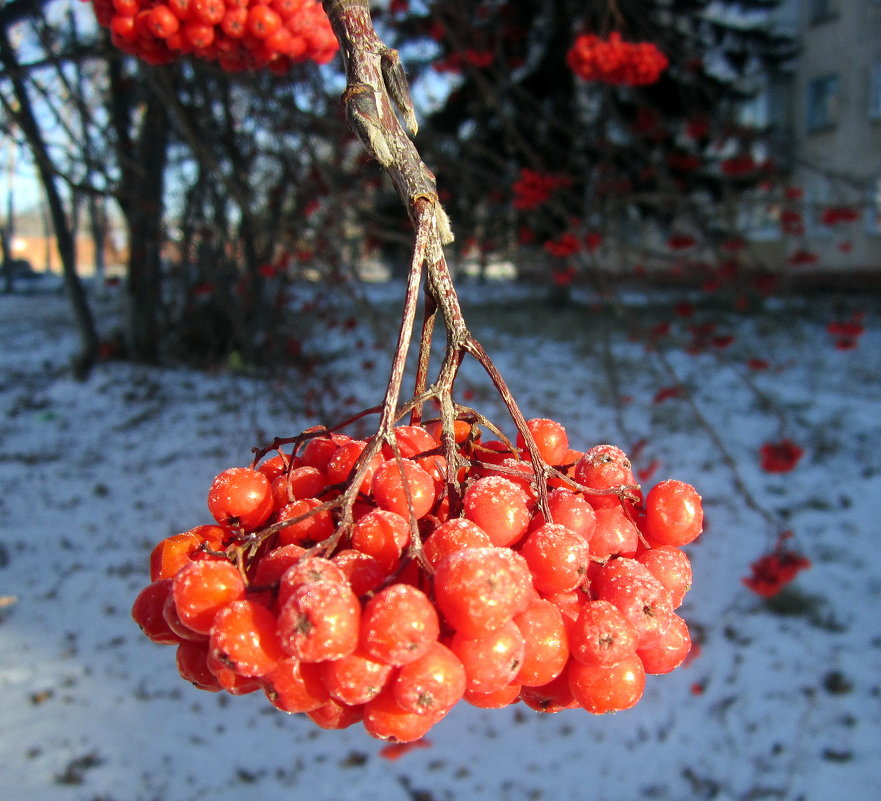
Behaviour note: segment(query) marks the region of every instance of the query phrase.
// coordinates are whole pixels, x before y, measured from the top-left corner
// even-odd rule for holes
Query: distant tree
[[[441,176],[456,176],[449,200],[460,243],[481,250],[510,251],[520,243],[545,244],[545,255],[567,256],[567,234],[577,234],[580,251],[595,248],[600,239],[628,240],[628,230],[650,221],[671,234],[683,218],[717,244],[738,233],[728,205],[777,171],[768,132],[739,124],[740,105],[759,91],[759,78],[794,56],[793,41],[770,31],[768,14],[778,3],[774,0],[711,3],[706,0],[625,0],[600,4],[573,0],[432,0],[426,3],[391,2],[385,20],[406,58],[414,86],[439,98],[420,129],[420,148]],[[618,52],[629,42],[644,42],[660,51],[669,65],[645,84],[611,70]],[[582,56],[591,36],[603,45],[608,77],[586,75]]]
[[[62,194],[57,166],[34,108],[33,89],[27,82],[28,67],[22,63],[10,40],[9,28],[20,20],[39,15],[41,11],[40,4],[26,0],[17,0],[6,5],[0,12],[0,61],[10,91],[0,91],[0,100],[8,118],[14,119],[30,149],[42,184],[54,231],[67,294],[70,300],[80,339],[80,349],[74,360],[74,373],[82,377],[87,375],[98,356],[99,343],[95,322],[76,268],[75,236],[72,219]]]
[[[616,251],[649,242],[649,254],[672,262],[695,230],[713,248],[733,239],[738,233],[737,203],[776,168],[765,132],[738,125],[737,109],[756,90],[755,76],[792,55],[791,42],[768,32],[764,15],[776,1],[636,0],[599,5],[567,0],[508,2],[497,0],[435,0],[418,4],[396,1],[372,9],[383,33],[400,49],[415,92],[434,101],[419,121],[418,147],[440,179],[439,192],[455,225],[458,251],[485,263],[493,256],[518,254],[518,261],[563,284],[594,265],[601,244],[612,261],[625,262]],[[41,92],[39,99],[69,131],[65,152],[47,149],[52,162],[47,169],[63,207],[63,188],[91,200],[90,222],[101,237],[97,198],[113,199],[121,210],[129,242],[124,343],[129,357],[149,363],[172,357],[218,359],[235,350],[250,362],[271,360],[285,340],[278,311],[286,280],[308,268],[339,277],[365,256],[379,251],[400,271],[409,263],[409,223],[389,182],[358,147],[346,122],[359,116],[337,100],[343,84],[313,63],[331,58],[326,21],[309,16],[305,55],[290,41],[272,40],[282,51],[256,50],[234,62],[217,49],[208,60],[179,58],[173,34],[148,47],[123,24],[109,32],[114,6],[105,0],[93,4],[105,27],[98,32],[83,24],[47,25],[45,14],[52,0],[14,0],[0,12],[4,30],[27,19],[31,47],[46,54],[16,68],[22,90],[39,74],[50,75],[64,93]],[[654,81],[593,80],[571,53],[591,37],[602,43],[646,42],[669,62]],[[216,328],[195,325],[196,313],[214,316]],[[656,226],[656,240],[643,238],[646,225]],[[241,68],[270,63],[273,69],[248,71]],[[20,59],[10,45],[5,58]]]

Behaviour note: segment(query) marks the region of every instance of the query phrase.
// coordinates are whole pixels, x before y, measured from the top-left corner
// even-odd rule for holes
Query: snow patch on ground
[[[575,448],[610,440],[628,449],[646,440],[637,468],[661,460],[649,484],[668,476],[694,482],[705,498],[708,531],[691,549],[696,581],[682,612],[702,642],[698,659],[670,676],[650,677],[645,697],[634,711],[596,718],[580,711],[543,716],[521,707],[485,712],[463,704],[430,733],[431,744],[390,763],[361,728],[331,733],[272,709],[260,694],[236,698],[199,692],[178,679],[171,650],[148,643],[129,619],[130,602],[146,581],[146,557],[156,540],[208,520],[204,494],[216,472],[249,461],[251,447],[322,421],[301,419],[289,396],[296,388],[239,374],[207,374],[106,363],[84,384],[69,379],[66,363],[76,343],[63,298],[51,296],[0,297],[0,520],[0,594],[17,600],[0,610],[0,692],[4,724],[0,740],[0,797],[22,801],[232,801],[307,798],[311,801],[486,799],[496,801],[658,799],[784,799],[873,801],[881,796],[881,621],[876,610],[881,587],[877,543],[881,506],[881,340],[875,308],[856,351],[836,351],[824,327],[836,310],[820,299],[813,305],[781,302],[763,316],[716,315],[735,341],[728,349],[689,354],[684,321],[662,345],[665,367],[639,337],[626,337],[656,316],[670,320],[670,303],[634,298],[623,322],[583,304],[551,312],[527,292],[495,286],[462,289],[468,321],[500,368],[527,417],[552,417],[564,423]],[[764,603],[741,585],[752,561],[771,547],[781,524],[795,531],[794,543],[815,565],[772,603]],[[333,366],[364,407],[378,403],[388,375],[381,356],[373,373],[342,360]],[[800,443],[807,455],[792,473],[776,476],[759,471],[758,447],[787,435]],[[466,362],[457,389],[473,394],[468,403],[501,423],[503,410],[478,365]],[[656,390],[679,382],[692,389],[695,406],[676,396],[654,404]],[[743,366],[751,356],[770,360],[769,370],[753,374]],[[394,309],[395,292],[378,290]],[[696,412],[711,424],[711,434],[697,422]],[[340,335],[316,331],[319,343]]]

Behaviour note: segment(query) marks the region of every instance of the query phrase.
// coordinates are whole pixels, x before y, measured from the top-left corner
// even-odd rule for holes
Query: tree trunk
[[[88,209],[90,233],[94,243],[95,254],[94,259],[95,279],[99,286],[103,285],[106,277],[105,243],[107,232],[107,224],[104,205],[103,201],[94,194],[90,194],[87,201]]]
[[[161,257],[164,179],[168,137],[168,120],[164,104],[152,94],[147,103],[138,145],[139,163],[144,168],[138,186],[138,197],[128,202],[125,208],[128,223],[130,253],[127,286],[126,332],[128,353],[133,360],[146,363],[157,363],[160,357],[162,336],[160,320],[161,307],[162,263]]]
[[[127,223],[129,238],[129,261],[126,288],[126,309],[125,334],[127,353],[132,360],[145,363],[158,363],[161,354],[162,332],[160,317],[162,305],[161,255],[164,181],[169,137],[169,121],[164,100],[152,87],[149,80],[143,81],[144,95],[133,99],[130,84],[114,61],[109,64],[114,120],[123,173],[118,199]],[[131,127],[134,104],[143,99],[143,110],[136,138],[131,137]]]

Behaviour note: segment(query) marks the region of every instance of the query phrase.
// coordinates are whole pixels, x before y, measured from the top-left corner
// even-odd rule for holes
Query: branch
[[[350,125],[367,150],[388,172],[414,226],[418,227],[417,204],[421,201],[429,203],[437,220],[440,246],[453,240],[448,219],[438,200],[435,176],[424,163],[401,125],[395,110],[401,113],[410,131],[415,134],[417,126],[407,83],[397,51],[385,46],[376,34],[370,15],[368,0],[324,0],[323,4],[341,48],[346,70],[347,86],[342,99]]]
[[[456,476],[461,459],[456,447],[454,422],[461,409],[452,401],[453,384],[465,354],[473,356],[486,371],[524,441],[532,464],[538,504],[545,519],[551,521],[547,493],[547,479],[561,474],[543,460],[524,417],[496,366],[467,328],[442,248],[453,239],[447,216],[439,203],[435,179],[401,124],[398,114],[412,135],[418,129],[406,79],[397,52],[384,45],[373,28],[367,0],[324,0],[323,4],[343,54],[348,84],[341,97],[349,124],[371,156],[388,172],[416,232],[400,330],[377,431],[358,458],[341,499],[339,522],[332,537],[315,547],[329,554],[352,525],[352,508],[363,479],[384,442],[399,459],[394,428],[399,419],[409,412],[412,421],[421,420],[421,407],[428,400],[436,402],[440,410],[442,427],[442,450],[447,463],[447,485],[451,510],[458,509],[462,489]],[[399,408],[398,406],[424,269],[426,302],[416,372],[415,394]],[[427,375],[436,312],[441,314],[446,330],[446,346],[437,378],[429,387]],[[417,526],[411,514],[412,556],[421,559]]]

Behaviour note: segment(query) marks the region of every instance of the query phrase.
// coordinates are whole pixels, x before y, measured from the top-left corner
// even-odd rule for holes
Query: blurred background
[[[417,801],[480,800],[782,799],[875,801],[881,794],[881,626],[877,617],[881,370],[881,5],[875,0],[622,0],[598,3],[569,0],[394,0],[372,4],[376,28],[406,65],[419,121],[418,150],[434,173],[457,239],[447,251],[469,327],[490,353],[526,415],[562,421],[575,448],[612,441],[627,449],[644,487],[669,476],[693,483],[703,495],[707,531],[689,550],[696,581],[682,610],[696,646],[687,666],[651,680],[638,708],[614,716],[458,707],[414,749],[389,749],[356,727],[338,733],[270,708],[261,692],[241,698],[200,692],[179,680],[172,652],[148,642],[130,619],[131,601],[148,580],[148,554],[158,540],[206,521],[206,488],[221,469],[250,462],[252,448],[376,405],[385,389],[413,242],[411,225],[389,179],[346,126],[340,56],[277,59],[267,71],[230,71],[219,59],[134,57],[132,42],[95,19],[130,18],[155,0],[7,0],[0,10],[0,684],[5,726],[0,738],[0,797],[25,801],[272,801],[276,799]],[[507,428],[504,406],[481,368],[466,360],[456,386],[464,401]],[[651,82],[615,68],[617,55],[637,43]],[[327,22],[316,16],[311,35],[326,42]],[[370,435],[368,417],[353,432]]]
[[[881,253],[881,10],[874,0],[810,0],[555,2],[392,2],[373,6],[379,34],[402,54],[417,107],[419,152],[434,172],[457,236],[448,258],[461,275],[515,278],[563,303],[573,285],[610,293],[628,284],[700,286],[746,304],[775,291],[834,286],[876,290]],[[127,303],[111,348],[135,361],[222,362],[232,351],[251,364],[289,358],[279,302],[299,284],[316,281],[338,291],[352,279],[384,281],[407,270],[411,240],[410,224],[387,178],[347,128],[339,96],[343,87],[339,59],[283,59],[258,72],[222,70],[220,61],[189,58],[152,66],[115,48],[109,28],[97,25],[91,3],[11,0],[0,9],[3,77],[0,81],[0,220],[4,291],[34,285],[40,277],[63,276],[79,328],[81,370],[98,358],[100,322],[79,284],[122,282]],[[664,67],[648,84],[610,73],[606,78],[587,75],[575,42],[612,35],[659,51]],[[192,331],[193,309],[204,322]]]

